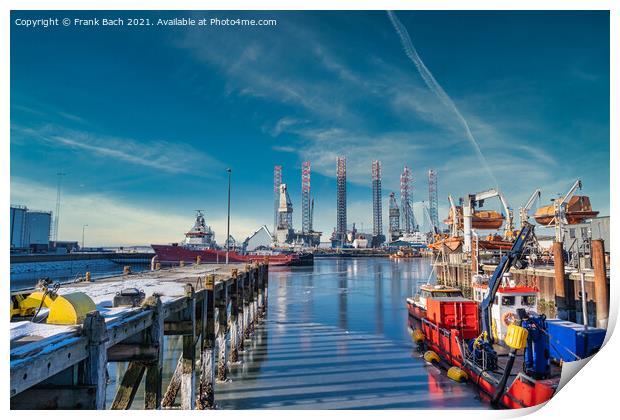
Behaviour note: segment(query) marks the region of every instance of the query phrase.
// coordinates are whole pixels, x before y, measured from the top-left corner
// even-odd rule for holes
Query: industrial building
[[[243,252],[254,252],[259,250],[263,250],[270,249],[272,244],[272,235],[265,224],[248,236],[245,240],[243,244]]]
[[[563,236],[563,245],[568,257],[567,263],[575,268],[581,264],[582,268],[591,268],[591,241],[599,239],[603,240],[604,253],[609,254],[610,252],[609,246],[610,242],[610,216],[603,217],[595,217],[583,223],[563,226],[564,233]],[[581,257],[581,261],[579,261],[578,257]]]
[[[52,217],[51,211],[30,210],[25,206],[15,205],[11,205],[10,210],[10,248],[12,252],[47,252],[50,247],[50,233]]]

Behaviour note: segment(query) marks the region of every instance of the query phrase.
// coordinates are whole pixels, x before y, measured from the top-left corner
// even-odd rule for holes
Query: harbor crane
[[[508,237],[512,235],[514,229],[512,209],[511,211],[506,200],[502,193],[496,189],[489,189],[489,190],[469,195],[463,204],[463,222],[464,236],[463,251],[470,252],[472,248],[472,220],[476,206],[476,205],[481,208],[485,200],[496,197],[499,199],[506,213],[504,227],[504,236]]]
[[[568,224],[566,213],[566,205],[578,189],[582,189],[582,183],[580,179],[577,179],[572,186],[565,195],[554,200],[553,207],[554,205],[554,216],[550,224],[553,223],[555,224],[555,238],[556,242],[562,242],[563,238],[563,231],[562,226]]]
[[[525,205],[519,209],[520,221],[521,228],[523,228],[525,224],[529,222],[529,211],[534,203],[536,199],[540,199],[541,195],[541,189],[536,189],[530,197]]]

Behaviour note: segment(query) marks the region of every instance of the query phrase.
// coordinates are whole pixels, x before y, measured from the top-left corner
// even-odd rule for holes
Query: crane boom
[[[482,330],[487,333],[488,340],[492,343],[493,341],[491,315],[491,308],[500,285],[504,274],[508,272],[514,264],[523,269],[524,265],[521,261],[523,256],[523,252],[527,243],[528,243],[534,232],[534,226],[530,224],[526,223],[519,233],[517,238],[513,244],[511,249],[507,254],[503,256],[489,280],[489,292],[480,305],[480,311],[482,323]]]
[[[498,197],[505,211],[504,222],[504,236],[507,237],[512,236],[512,232],[514,228],[513,217],[513,213],[509,206],[505,197],[499,190],[493,188],[488,190],[474,194],[469,194],[463,205],[463,219],[464,241],[463,250],[467,252],[471,251],[471,236],[472,220],[477,202],[479,207],[481,207],[483,201],[491,198]]]
[[[536,189],[532,195],[530,197],[527,202],[524,206],[520,208],[520,219],[521,227],[523,227],[525,222],[526,223],[527,223],[529,219],[529,211],[534,203],[536,199],[540,198],[541,194],[541,190],[540,189]]]
[[[562,242],[562,225],[567,223],[565,211],[566,211],[566,204],[574,194],[577,189],[582,189],[582,184],[580,179],[577,179],[567,193],[562,197],[554,202],[554,211],[555,233],[557,242]]]

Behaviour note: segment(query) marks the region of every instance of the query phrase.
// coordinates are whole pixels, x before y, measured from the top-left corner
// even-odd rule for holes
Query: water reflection
[[[275,408],[308,409],[446,408],[486,408],[470,385],[454,383],[446,377],[445,372],[427,365],[419,355],[413,352],[407,329],[407,313],[403,302],[420,284],[425,283],[431,274],[430,260],[422,259],[394,262],[389,259],[316,259],[314,268],[272,269],[270,273],[270,296],[267,321],[257,329],[258,339],[242,355],[242,363],[231,367],[231,382],[216,385],[216,400],[219,407],[227,409]]]
[[[407,312],[404,304],[405,298],[413,293],[419,284],[425,283],[431,274],[430,261],[424,258],[397,262],[386,259],[364,259],[316,259],[314,267],[270,269],[268,314],[265,322],[257,327],[254,339],[245,343],[245,351],[240,353],[240,362],[232,365],[228,383],[216,383],[216,404],[223,409],[358,409],[487,408],[470,384],[458,384],[446,378],[446,372],[426,364],[419,354],[415,353],[407,329]],[[163,385],[167,387],[181,350],[180,337],[166,337]],[[107,399],[109,407],[127,364],[122,363],[111,363],[107,366],[110,377]],[[137,392],[132,409],[143,408],[143,383]]]

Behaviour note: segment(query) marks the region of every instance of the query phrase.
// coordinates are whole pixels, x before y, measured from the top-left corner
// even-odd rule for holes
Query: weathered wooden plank
[[[92,385],[48,385],[33,387],[21,393],[10,399],[10,406],[11,410],[41,410],[58,409],[65,410],[88,409],[95,409],[97,387]]]
[[[108,323],[107,326],[109,340],[107,345],[109,347],[121,342],[134,335],[150,327],[153,321],[153,311],[148,309],[141,309],[136,311],[132,311],[126,315],[118,318]]]
[[[44,348],[56,347],[63,344],[67,340],[77,337],[81,337],[81,326],[74,331],[63,333],[21,345],[10,350],[10,361],[16,361],[19,359],[27,358],[38,355]]]
[[[152,362],[157,361],[159,356],[159,348],[146,344],[125,344],[121,343],[109,348],[107,351],[107,358],[108,362],[127,362],[131,361]]]
[[[164,335],[192,335],[192,329],[193,325],[191,321],[166,321],[164,324]]]
[[[188,302],[185,297],[181,297],[172,301],[166,302],[163,309],[163,316],[165,320],[169,318],[174,314],[184,310],[187,308]]]
[[[124,374],[111,407],[112,409],[125,410],[130,409],[138,389],[146,368],[144,364],[140,362],[130,362],[127,369]]]
[[[87,351],[88,338],[81,336],[79,337],[69,337],[64,340],[48,346],[42,347],[38,353],[24,359],[12,360],[10,364],[10,396],[12,397],[54,375],[84,360],[88,357],[88,349]]]

